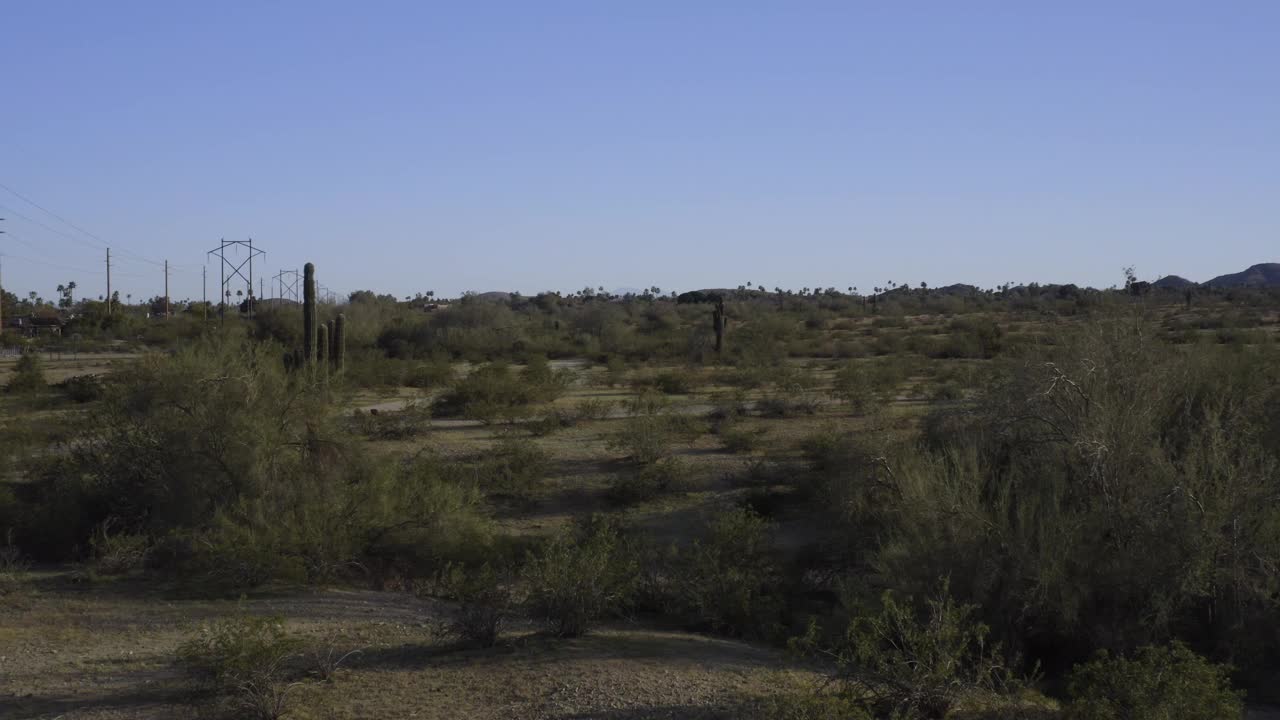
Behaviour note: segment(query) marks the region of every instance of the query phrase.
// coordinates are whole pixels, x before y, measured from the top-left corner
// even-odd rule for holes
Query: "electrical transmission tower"
[[[282,299],[290,299],[296,302],[300,302],[299,287],[301,283],[301,276],[298,270],[287,270],[281,269],[274,278],[278,291],[277,296]]]
[[[254,307],[253,262],[256,257],[265,257],[265,251],[254,247],[253,239],[245,241],[228,241],[222,239],[219,246],[206,254],[218,257],[220,261],[220,274],[221,280],[219,294],[220,307],[219,312],[221,318],[225,318],[225,308],[231,302],[232,284],[239,286],[242,281],[246,290],[241,292],[247,296],[249,314],[252,318]],[[230,251],[233,257],[227,257]],[[238,256],[244,254],[243,260]]]

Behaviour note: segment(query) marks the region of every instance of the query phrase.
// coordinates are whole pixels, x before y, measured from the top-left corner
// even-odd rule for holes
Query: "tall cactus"
[[[339,313],[334,322],[332,337],[331,336],[333,361],[336,371],[340,373],[345,369],[345,343],[346,335],[345,326],[346,322],[344,314]]]
[[[714,349],[718,356],[722,351],[724,334],[727,324],[723,299],[717,299],[715,307],[713,311],[713,328],[715,335],[715,342]]]
[[[327,324],[319,324],[317,330],[317,350],[316,367],[319,371],[321,377],[326,377],[328,373],[329,341],[329,329]]]
[[[303,318],[304,326],[303,351],[306,363],[310,366],[316,362],[317,354],[317,321],[315,267],[309,262],[304,265],[304,289]]]

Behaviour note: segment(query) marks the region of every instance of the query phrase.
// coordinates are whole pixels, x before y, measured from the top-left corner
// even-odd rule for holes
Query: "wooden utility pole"
[[[111,265],[110,248],[106,248],[106,283],[107,287],[106,296],[106,303],[107,315],[110,316],[112,312],[111,279]]]
[[[170,314],[169,283],[169,270],[168,261],[167,258],[164,262],[165,281],[164,286],[164,297],[165,317],[168,318]]]

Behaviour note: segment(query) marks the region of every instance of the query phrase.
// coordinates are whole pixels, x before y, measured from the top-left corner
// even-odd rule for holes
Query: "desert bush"
[[[637,393],[626,400],[620,403],[620,410],[629,415],[654,415],[664,412],[671,404],[665,396],[650,389],[646,389]]]
[[[538,416],[525,421],[521,424],[521,428],[534,437],[545,437],[564,429],[572,427],[577,424],[577,417],[570,411],[558,408],[549,410]]]
[[[286,715],[288,695],[294,684],[286,682],[289,662],[297,655],[301,647],[299,639],[286,631],[279,617],[258,617],[242,614],[232,618],[201,627],[195,637],[182,644],[177,651],[178,660],[193,676],[232,696],[239,709],[251,717],[272,720]]]
[[[826,433],[810,442],[815,509],[830,520],[824,548],[840,567],[879,577],[906,594],[921,594],[939,576],[951,576],[956,597],[981,608],[982,618],[1009,647],[1028,648],[1053,663],[1075,662],[1097,647],[1123,652],[1173,637],[1193,640],[1254,673],[1266,667],[1280,641],[1271,629],[1277,608],[1273,593],[1280,583],[1273,564],[1255,560],[1280,556],[1280,515],[1265,499],[1280,467],[1278,365],[1263,352],[1198,346],[1173,352],[1150,341],[1146,322],[1112,317],[1069,332],[1027,357],[1002,362],[995,377],[976,395],[976,407],[948,411],[945,422],[931,418],[920,441]]]
[[[940,358],[959,358],[990,359],[999,354],[1003,348],[1003,332],[998,324],[990,319],[974,317],[962,317],[951,321],[949,328],[949,335],[945,343],[931,355]]]
[[[473,466],[479,486],[490,494],[525,502],[529,501],[536,495],[550,469],[550,458],[546,451],[531,440],[508,437],[499,441],[491,452]]]
[[[623,549],[618,529],[607,519],[596,517],[584,526],[560,532],[539,551],[530,553],[525,564],[524,576],[528,587],[530,604],[535,614],[544,619],[555,634],[561,637],[574,637],[584,634],[599,619],[624,607],[630,598],[635,580],[635,561]]]
[[[596,398],[588,398],[579,401],[574,407],[573,411],[579,421],[593,421],[602,420],[608,417],[610,413],[611,407],[609,402]]]
[[[652,462],[621,472],[615,476],[609,490],[610,497],[619,503],[628,504],[650,500],[664,493],[678,490],[688,485],[692,474],[691,469],[686,462],[677,457],[663,457]]]
[[[447,386],[455,381],[455,372],[453,366],[445,359],[433,359],[429,361],[413,363],[406,372],[403,379],[403,384],[409,387],[423,389]]]
[[[448,627],[452,634],[487,648],[495,645],[503,627],[514,615],[518,604],[514,575],[508,570],[495,568],[487,563],[477,568],[469,569],[453,562],[439,573],[433,593],[458,602],[459,607]]]
[[[383,353],[373,349],[357,347],[350,347],[346,355],[343,382],[352,387],[367,388],[393,388],[403,386],[411,366],[409,361],[395,357],[389,357]]]
[[[777,585],[778,571],[773,556],[770,524],[747,508],[732,508],[718,514],[709,520],[704,538],[693,543],[677,562],[677,578],[674,589],[676,608],[692,626],[721,633],[769,638],[777,631],[780,602]]]
[[[101,524],[90,539],[92,563],[95,572],[105,575],[120,575],[140,570],[144,567],[149,549],[149,539],[144,535],[133,535],[111,532],[112,521],[109,519]]]
[[[883,594],[878,613],[858,615],[850,623],[844,636],[829,652],[836,657],[840,670],[838,678],[845,692],[878,716],[933,718],[944,718],[964,700],[1011,694],[1022,687],[997,648],[987,645],[988,628],[974,617],[976,607],[956,604],[945,581],[936,595],[922,603],[899,602],[890,591]]]
[[[897,361],[852,361],[837,370],[833,384],[833,396],[846,403],[855,414],[866,414],[874,412],[892,402],[897,389],[905,379],[905,373],[901,364]]]
[[[702,377],[697,371],[687,368],[680,368],[661,371],[653,375],[638,377],[632,381],[632,385],[640,390],[651,388],[666,395],[687,395],[693,392],[702,382]]]
[[[544,357],[532,360],[520,373],[514,373],[506,363],[496,362],[482,366],[454,384],[452,388],[437,400],[434,408],[436,416],[445,417],[459,416],[490,422],[500,419],[513,419],[528,413],[531,404],[553,401],[563,393],[569,382],[569,375],[552,370]]]
[[[627,418],[623,421],[622,426],[607,439],[607,445],[612,451],[624,453],[627,458],[638,464],[651,464],[667,456],[677,439],[677,433],[671,416],[664,414],[648,414]]]
[[[374,409],[367,412],[357,409],[352,416],[351,424],[355,431],[370,439],[377,440],[403,440],[416,437],[430,430],[430,411],[412,402],[399,410],[382,410]]]
[[[42,360],[36,352],[24,352],[14,366],[14,373],[6,385],[6,392],[18,394],[38,392],[46,387],[46,379],[44,373]]]
[[[1238,720],[1243,717],[1242,694],[1231,689],[1230,668],[1211,663],[1179,643],[1164,647],[1143,647],[1133,658],[1115,657],[1102,653],[1095,659],[1078,667],[1072,672],[1069,687],[1071,701],[1067,714],[1069,720],[1161,720],[1172,718],[1183,720]]]
[[[733,453],[744,453],[753,452],[759,449],[767,434],[767,429],[760,427],[748,427],[741,424],[730,424],[726,427],[722,427],[718,433],[722,447],[726,450]]]

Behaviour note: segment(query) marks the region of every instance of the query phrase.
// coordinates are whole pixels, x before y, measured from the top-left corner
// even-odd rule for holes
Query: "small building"
[[[5,318],[5,329],[30,337],[35,337],[39,335],[54,335],[61,336],[65,323],[61,316],[39,315],[31,315],[23,317]]]

